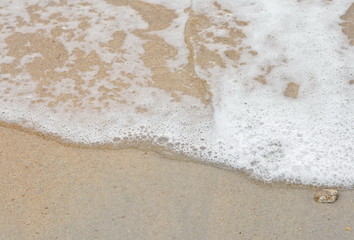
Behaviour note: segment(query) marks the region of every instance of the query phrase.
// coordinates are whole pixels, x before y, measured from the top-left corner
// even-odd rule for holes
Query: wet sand
[[[192,162],[182,158],[175,160],[168,159],[155,152],[132,149],[115,150],[82,148],[64,145],[52,140],[11,128],[0,127],[0,239],[12,240],[49,239],[86,239],[230,239],[354,239],[354,191],[341,190],[339,200],[333,204],[319,204],[314,202],[313,195],[319,189],[302,186],[292,186],[279,183],[266,184],[252,179],[243,173],[225,170]],[[353,22],[354,4],[344,17],[343,30],[353,46]],[[208,87],[201,91],[192,91],[187,94],[209,101]],[[167,72],[159,64],[155,64],[155,80]],[[180,91],[187,91],[183,86],[173,86]],[[165,88],[165,85],[155,81],[156,87]],[[38,65],[31,69],[41,74]],[[186,72],[193,68],[188,65]],[[196,80],[192,73],[192,83]],[[156,42],[160,39],[149,39]]]
[[[316,188],[284,185],[280,183],[266,184],[253,180],[246,175],[199,164],[182,159],[178,160],[169,160],[154,152],[131,149],[118,150],[88,149],[68,146],[20,131],[0,127],[0,168],[2,172],[0,176],[0,238],[9,240],[30,239],[191,239],[353,239],[354,223],[354,191],[340,191],[340,199],[333,204],[317,204],[313,199]]]

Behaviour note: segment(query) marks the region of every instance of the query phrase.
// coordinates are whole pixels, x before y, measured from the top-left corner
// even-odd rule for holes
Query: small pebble
[[[351,228],[349,227],[345,227],[345,231],[351,231]]]
[[[337,190],[331,189],[324,189],[318,192],[314,195],[314,200],[319,203],[331,203],[335,202],[338,198],[339,195]]]
[[[284,96],[293,98],[297,98],[299,91],[299,89],[300,85],[296,83],[292,82],[288,83],[287,87],[284,92]]]

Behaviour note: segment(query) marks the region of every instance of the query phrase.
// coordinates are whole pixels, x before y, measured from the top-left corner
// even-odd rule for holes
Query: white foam
[[[191,6],[196,13],[207,15],[214,24],[208,30],[218,36],[228,36],[228,30],[217,28],[218,24],[231,23],[232,17],[249,22],[248,26],[239,26],[247,37],[243,39],[242,46],[250,46],[258,55],[243,53],[238,61],[246,63],[234,69],[232,60],[224,58],[225,69],[216,65],[205,70],[196,64],[195,69],[199,77],[207,80],[213,94],[211,105],[205,105],[197,98],[182,94],[180,102],[176,102],[169,93],[149,85],[153,72],[139,59],[144,53],[143,44],[147,41],[132,34],[135,29],[147,29],[148,25],[138,12],[129,7],[114,6],[103,1],[88,1],[92,6],[78,6],[82,1],[68,1],[72,6],[47,6],[46,1],[9,1],[0,2],[0,16],[10,28],[3,27],[0,33],[1,39],[5,39],[14,32],[29,33],[42,29],[44,36],[49,36],[50,31],[57,26],[67,29],[74,29],[78,37],[83,36],[84,42],[69,40],[66,32],[57,38],[65,47],[70,54],[76,47],[87,53],[95,50],[103,62],[110,63],[112,67],[108,72],[110,76],[102,79],[95,79],[100,66],[77,73],[82,77],[87,93],[82,99],[83,106],[80,111],[71,107],[72,102],[60,103],[54,110],[46,104],[52,99],[38,96],[35,92],[37,82],[26,71],[15,77],[8,74],[1,74],[0,91],[7,91],[0,100],[0,120],[15,123],[59,136],[65,140],[87,144],[121,143],[125,141],[148,140],[171,149],[208,162],[221,164],[250,172],[256,177],[265,181],[280,180],[305,184],[354,187],[354,85],[348,85],[349,80],[354,80],[354,51],[340,27],[340,18],[350,6],[352,0],[331,1],[259,0],[218,0],[222,7],[232,11],[219,16],[213,0],[173,1],[148,0],[152,3],[158,3],[175,10],[178,15],[169,28],[150,34],[156,34],[178,49],[178,53],[174,59],[169,59],[167,65],[173,71],[186,65],[189,51],[184,40],[184,31],[189,12],[184,9]],[[16,17],[21,16],[26,21],[30,20],[25,7],[39,2],[46,10],[40,14],[42,18],[51,21],[47,24],[16,26]],[[116,99],[126,99],[126,104],[107,99],[108,108],[98,99],[103,96],[99,88],[103,86],[111,90],[110,94],[115,94],[113,80],[118,77],[131,86],[122,89]],[[128,35],[122,46],[123,53],[111,53],[106,47],[100,47],[100,42],[108,42],[117,30],[123,31]],[[64,94],[77,94],[75,80],[66,78],[51,85],[51,92],[55,97]],[[300,85],[298,99],[287,98],[282,94],[290,81]],[[210,49],[222,54],[230,46],[220,43],[203,43]],[[1,63],[11,63],[13,59],[8,56],[6,44],[0,44]],[[267,66],[273,67],[266,77],[267,84],[263,85],[253,79],[262,74]],[[89,16],[90,32],[78,28],[81,16]],[[71,21],[60,23],[50,20],[49,16],[58,12]],[[20,68],[41,54],[34,53],[22,58]],[[127,78],[122,71],[136,75],[134,79]],[[66,64],[74,63],[76,57],[72,54]],[[43,100],[44,104],[30,104],[34,100]],[[98,115],[93,107],[102,107],[102,112]],[[65,66],[56,70],[63,73],[69,69]],[[147,109],[147,112],[136,112],[137,107]],[[9,77],[13,82],[3,81]]]

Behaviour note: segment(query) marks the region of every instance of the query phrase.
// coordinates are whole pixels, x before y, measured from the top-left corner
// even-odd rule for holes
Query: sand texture
[[[354,239],[354,190],[339,190],[340,198],[334,204],[319,204],[314,201],[313,196],[319,189],[312,187],[292,186],[281,183],[265,183],[254,180],[244,173],[227,170],[197,163],[181,157],[172,160],[152,150],[146,151],[132,148],[116,150],[70,146],[57,139],[43,138],[40,134],[2,123],[0,129],[0,240],[108,240],[181,239],[185,240],[228,239],[282,240],[303,239]],[[17,77],[25,73],[37,81],[34,93],[39,99],[31,101],[32,107],[41,104],[53,110],[90,110],[99,115],[104,108],[115,102],[128,105],[130,100],[120,93],[131,86],[126,81],[139,81],[139,73],[134,70],[125,73],[110,82],[115,88],[98,88],[103,98],[97,99],[84,89],[83,78],[78,72],[85,72],[97,65],[100,70],[89,83],[95,86],[101,84],[100,79],[108,78],[111,67],[94,52],[87,54],[79,49],[69,52],[56,38],[66,35],[78,38],[83,37],[77,32],[58,28],[51,31],[51,37],[44,37],[42,33],[22,33],[14,32],[3,41],[9,46],[9,56],[16,60],[11,63],[1,63],[1,73]],[[135,30],[133,35],[144,41],[142,63],[151,70],[152,78],[146,85],[168,92],[176,103],[186,96],[194,97],[207,106],[211,103],[212,94],[206,80],[199,77],[195,72],[196,66],[205,71],[214,67],[225,68],[227,62],[233,61],[235,68],[243,64],[240,60],[240,54],[258,55],[250,46],[240,47],[245,36],[240,29],[229,29],[222,24],[217,30],[230,31],[231,37],[222,39],[201,34],[213,24],[208,17],[188,9],[189,18],[185,30],[185,41],[189,51],[186,64],[177,71],[170,71],[166,63],[175,57],[179,51],[154,32],[168,27],[176,17],[173,12],[162,6],[135,0],[106,0],[114,6],[129,6],[140,14],[149,25],[149,29]],[[350,44],[354,46],[354,3],[342,18],[342,28]],[[117,31],[111,39],[101,43],[103,48],[115,54],[122,53],[122,43],[127,36],[123,31]],[[67,77],[75,81],[77,94],[59,94],[50,90]],[[225,43],[230,48],[221,55],[205,47],[208,38]],[[28,9],[32,21],[26,24],[20,17],[17,24],[33,26],[44,23],[35,11],[42,11],[38,5]],[[292,100],[297,99],[301,85],[291,82],[281,92]],[[251,80],[262,87],[268,84],[268,76],[274,66],[263,66],[264,73]],[[34,57],[32,62],[20,63],[23,57],[38,52],[42,54],[41,58]],[[67,66],[68,70],[64,72],[56,72],[73,55],[76,60]],[[8,82],[16,86],[25,82],[17,83],[10,78],[3,78],[0,83]],[[241,27],[248,23],[235,20],[235,24]],[[136,112],[147,112],[146,108],[136,108]],[[54,14],[60,23],[67,21]],[[216,2],[215,8],[226,14]],[[87,27],[84,20],[80,31]],[[350,85],[354,85],[354,79],[347,81]],[[96,107],[96,100],[104,104]],[[7,99],[4,92],[0,100]],[[0,30],[6,26],[0,23]],[[26,44],[30,44],[32,48],[26,48]]]
[[[166,159],[153,152],[146,152],[134,149],[118,150],[86,149],[67,146],[19,131],[0,127],[0,168],[2,173],[0,177],[0,238],[8,240],[53,239],[103,239],[235,239],[354,239],[353,232],[348,230],[354,228],[354,191],[340,191],[340,199],[333,204],[319,204],[313,201],[314,188],[290,186],[279,184],[266,184],[252,180],[245,175],[188,161],[178,161]]]
[[[36,1],[12,3],[1,2],[0,10],[5,23],[0,25],[0,35],[3,39],[0,49],[0,107],[0,121],[10,122],[80,144],[107,144],[117,146],[132,141],[149,141],[170,150],[210,163],[250,171],[259,178],[267,180],[281,180],[311,185],[354,186],[354,171],[352,159],[354,126],[351,120],[354,97],[351,71],[354,67],[351,49],[353,16],[352,0],[345,0],[345,4],[322,0],[315,2],[287,0],[287,4],[263,4],[267,11],[262,12],[262,0],[255,4],[235,6],[227,1],[182,1],[177,3],[148,0],[64,1]],[[310,17],[317,7],[327,10],[329,22]],[[315,26],[316,20],[321,30],[309,28],[300,31],[298,25]],[[307,12],[310,23],[300,14],[305,7],[312,10]],[[291,19],[287,13],[293,4],[297,5],[291,10],[298,11]],[[282,19],[289,19],[290,25],[282,25]],[[271,30],[264,32],[256,26]],[[268,29],[260,23],[268,23]],[[257,19],[264,14],[269,17]],[[244,8],[245,12],[236,12]],[[278,12],[279,16],[272,18]]]

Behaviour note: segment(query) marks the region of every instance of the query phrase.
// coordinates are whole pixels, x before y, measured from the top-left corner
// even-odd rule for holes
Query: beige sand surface
[[[243,174],[237,173],[187,161],[169,160],[153,152],[146,152],[134,149],[117,150],[89,149],[70,147],[13,129],[0,128],[0,194],[0,239],[8,240],[53,239],[100,239],[104,240],[115,239],[260,239],[354,239],[354,191],[341,191],[339,200],[333,204],[318,204],[313,201],[314,188],[287,186],[283,184],[266,184],[252,180]]]
[[[341,191],[339,200],[333,204],[318,204],[313,201],[314,188],[261,183],[241,174],[180,159],[176,161],[167,159],[154,152],[134,149],[114,150],[80,148],[68,146],[17,130],[0,127],[0,240],[23,240],[39,239],[43,240],[138,239],[330,239],[354,239],[354,191]],[[210,94],[204,80],[195,76],[193,63],[206,68],[214,64],[223,65],[221,57],[203,48],[203,39],[198,34],[198,22],[204,22],[206,27],[210,24],[204,16],[196,15],[191,11],[191,17],[186,30],[188,45],[196,44],[199,49],[190,49],[190,59],[196,54],[197,64],[190,60],[183,71],[175,74],[166,69],[165,62],[176,54],[174,49],[157,36],[139,30],[136,35],[146,40],[144,61],[152,70],[154,79],[153,86],[173,92],[178,91],[201,99],[207,104],[210,100]],[[60,43],[50,44],[54,40],[35,34],[14,34],[6,40],[14,57],[19,59],[30,52],[18,52],[25,42],[30,41],[43,51],[44,59],[38,59],[26,66],[35,79],[48,79],[44,72],[50,72],[50,80],[57,81],[67,76],[49,70],[59,67],[69,55]],[[164,21],[156,22],[149,12],[157,12],[171,21],[174,16],[164,8],[139,1],[119,1],[109,1],[121,5],[130,5],[140,13],[150,25],[149,31],[166,28]],[[81,51],[75,51],[81,60],[80,64],[73,64],[67,74],[80,80],[75,74],[78,70],[89,68],[92,64],[107,68],[95,54],[83,56]],[[348,35],[348,41],[353,45],[354,3],[344,17],[343,32]],[[44,89],[47,83],[39,86],[37,94],[51,98],[50,106],[67,101],[68,96],[50,96]],[[119,52],[120,44],[119,39],[124,39],[124,34],[117,31],[116,38],[103,44]],[[1,70],[14,76],[21,73],[17,65],[3,65]],[[231,48],[238,45],[244,37],[240,31],[235,31],[233,36],[238,42],[233,42],[229,39],[220,39],[230,43]],[[267,67],[263,75],[254,80],[267,85],[266,76],[272,67]],[[237,62],[240,53],[232,51],[224,54]],[[181,79],[186,82],[164,82],[161,76],[167,76],[172,80]],[[81,96],[69,96],[79,106]],[[34,24],[41,19],[37,15],[32,14]],[[148,60],[157,55],[161,57],[154,62]],[[53,38],[63,33],[52,31]],[[107,74],[103,70],[98,77]]]

